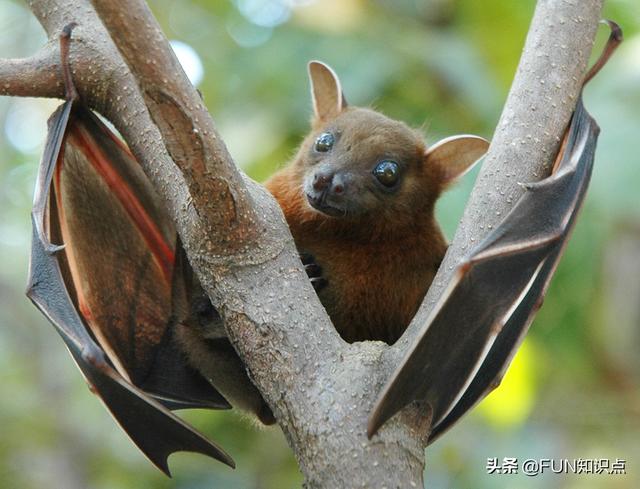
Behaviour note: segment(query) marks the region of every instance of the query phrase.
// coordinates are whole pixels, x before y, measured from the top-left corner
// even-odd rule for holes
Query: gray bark
[[[393,348],[375,341],[348,345],[339,338],[301,268],[294,244],[279,207],[261,186],[251,181],[236,168],[198,94],[188,82],[155,20],[142,1],[76,0],[32,0],[29,5],[49,35],[50,42],[31,60],[0,60],[0,94],[20,96],[64,96],[56,41],[64,25],[74,20],[80,26],[74,31],[71,54],[74,79],[85,102],[111,120],[122,134],[164,200],[175,223],[190,260],[208,294],[224,318],[230,339],[248,368],[251,377],[271,407],[292,448],[309,488],[362,487],[422,487],[424,455],[430,420],[427,411],[413,405],[391,419],[371,441],[365,437],[367,416],[380,390],[423,325],[427,313],[455,265],[466,249],[496,225],[522,193],[518,183],[544,178],[574,106],[594,38],[602,5],[602,0],[543,0],[539,1],[518,71],[490,150],[451,248],[430,292],[405,336]]]

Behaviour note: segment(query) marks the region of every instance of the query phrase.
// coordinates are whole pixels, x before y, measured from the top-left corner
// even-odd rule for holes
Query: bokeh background
[[[605,15],[621,23],[627,39],[605,70],[587,87],[584,100],[602,128],[591,189],[579,221],[544,305],[501,387],[427,452],[426,485],[430,488],[640,488],[640,155],[640,4],[635,0],[607,0]],[[193,81],[197,84],[235,160],[252,176],[260,181],[286,162],[307,129],[310,110],[305,64],[310,58],[328,61],[340,75],[349,102],[373,107],[423,129],[429,142],[454,133],[476,133],[490,138],[512,79],[534,7],[534,0],[483,0],[280,0],[186,1],[154,0],[150,4]],[[223,445],[238,462],[236,472],[193,453],[171,456],[173,479],[167,479],[144,459],[87,389],[56,333],[24,297],[30,232],[29,214],[36,169],[46,132],[46,119],[59,101],[1,97],[0,106],[0,488],[217,488],[298,488],[302,478],[279,429],[260,429],[239,414],[200,411],[185,414],[199,429]],[[625,459],[627,475],[489,475],[486,468],[488,458]],[[30,55],[46,40],[41,27],[21,2],[0,0],[0,57],[18,57]],[[475,172],[439,202],[438,215],[451,238],[475,176]],[[604,26],[597,42],[601,47],[607,35]]]

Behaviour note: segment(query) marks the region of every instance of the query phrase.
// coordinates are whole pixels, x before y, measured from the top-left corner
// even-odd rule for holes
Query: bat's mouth
[[[346,210],[327,202],[327,196],[325,192],[324,192],[319,195],[311,195],[308,193],[305,194],[308,202],[312,208],[321,213],[331,217],[344,217],[346,214]]]

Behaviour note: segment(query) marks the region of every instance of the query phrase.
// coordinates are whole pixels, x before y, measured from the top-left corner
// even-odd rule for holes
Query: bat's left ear
[[[322,122],[326,122],[338,116],[348,105],[342,91],[340,80],[334,70],[329,66],[319,61],[310,61],[308,65],[308,70],[311,87],[311,92],[315,118]]]
[[[443,139],[431,146],[425,153],[425,160],[428,166],[435,166],[439,168],[441,172],[441,184],[445,186],[451,183],[471,169],[478,160],[487,153],[489,142],[482,137],[470,135],[458,135]]]

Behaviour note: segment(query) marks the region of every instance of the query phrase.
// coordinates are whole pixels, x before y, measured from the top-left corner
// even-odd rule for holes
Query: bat
[[[432,415],[429,443],[435,440],[492,390],[497,387],[541,304],[580,210],[590,179],[599,129],[595,121],[585,110],[581,93],[550,176],[538,182],[525,185],[525,192],[499,225],[462,260],[428,316],[415,341],[380,393],[368,420],[367,433],[370,439],[385,422],[409,403],[416,401],[423,403]],[[608,20],[611,34],[602,55],[585,77],[583,86],[601,69],[622,39],[621,28]]]
[[[127,148],[81,101],[73,85],[67,58],[72,24],[61,35],[61,53],[67,100],[52,114],[44,155],[39,170],[32,214],[33,234],[27,295],[55,326],[89,385],[134,442],[157,467],[170,476],[166,457],[176,451],[192,451],[205,454],[234,467],[232,458],[173,414],[172,409],[195,407],[226,409],[231,407],[227,397],[202,369],[193,369],[175,340],[179,326],[192,320],[194,301],[202,292],[188,264],[171,221],[148,180]],[[415,399],[427,403],[434,414],[431,442],[483,397],[502,376],[527,329],[554,272],[588,185],[598,128],[579,100],[552,175],[539,183],[527,185],[527,192],[499,227],[474,250],[459,268],[433,311],[426,326],[381,395],[369,420],[369,437],[396,412]],[[587,78],[594,76],[615,47],[613,40]],[[533,228],[530,216],[545,215]]]
[[[115,419],[150,461],[169,476],[167,457],[175,451],[192,451],[210,456],[232,467],[234,463],[230,456],[172,413],[171,409],[194,407],[229,409],[229,403],[199,372],[188,365],[173,338],[175,325],[188,319],[193,282],[174,228],[157,195],[128,148],[81,102],[72,81],[68,62],[69,40],[74,24],[69,24],[60,36],[61,57],[66,89],[66,100],[51,116],[44,154],[39,167],[32,216],[33,232],[27,295],[56,328],[92,391],[99,396]]]

